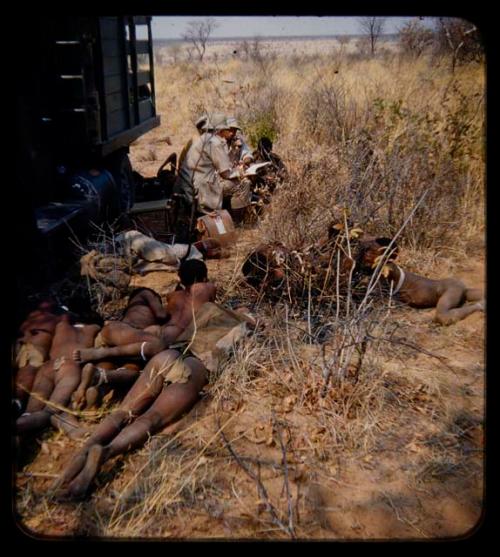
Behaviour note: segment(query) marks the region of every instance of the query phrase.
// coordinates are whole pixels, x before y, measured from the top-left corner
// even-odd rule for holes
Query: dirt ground
[[[21,525],[36,535],[63,536],[139,536],[182,539],[285,539],[292,536],[301,539],[424,539],[461,537],[477,525],[483,511],[485,368],[485,314],[477,313],[450,327],[439,327],[431,322],[433,310],[418,311],[399,307],[392,314],[399,324],[399,336],[418,346],[419,350],[404,349],[377,355],[378,376],[386,410],[379,422],[371,425],[370,444],[340,447],[334,424],[318,399],[296,398],[287,378],[286,365],[279,380],[274,373],[270,382],[261,364],[262,372],[253,375],[247,391],[235,389],[233,398],[217,397],[217,384],[208,388],[206,395],[187,416],[152,439],[147,447],[106,466],[98,478],[97,487],[86,502],[60,503],[48,498],[50,485],[71,453],[80,444],[55,431],[46,431],[23,453],[16,479],[17,494],[16,507]],[[161,513],[158,504],[125,518],[119,511],[118,500],[150,497],[155,478],[147,466],[154,466],[165,475],[171,474],[173,487],[179,486]],[[238,243],[229,259],[208,261],[209,277],[236,280],[241,259],[257,239],[254,228],[240,229]],[[484,246],[479,238],[472,257],[456,264],[454,274],[472,287],[485,288]],[[134,284],[148,286],[165,295],[175,283],[175,274],[162,272],[134,278]],[[132,153],[133,166],[146,176],[153,175],[160,163],[141,160],[141,143]],[[298,344],[293,348],[300,361],[308,362],[318,347]],[[216,433],[222,428],[240,462],[229,454],[227,445]],[[170,148],[165,145],[165,156],[184,142],[176,140]],[[241,463],[252,464],[253,478],[246,473]],[[151,465],[153,453],[160,456],[159,464]],[[268,496],[259,489],[258,474]],[[161,137],[157,130],[153,142]],[[322,421],[330,426],[317,427]],[[248,362],[240,361],[242,370]]]

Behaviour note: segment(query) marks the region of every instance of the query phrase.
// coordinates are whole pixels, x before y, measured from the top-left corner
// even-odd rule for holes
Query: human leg
[[[188,358],[183,362],[191,370],[191,375],[186,383],[172,383],[164,387],[155,401],[147,411],[130,425],[123,429],[120,434],[107,446],[106,459],[115,456],[142,446],[147,439],[170,423],[176,420],[191,408],[199,398],[199,393],[207,381],[206,369],[197,358]]]
[[[25,433],[32,430],[40,429],[49,425],[51,416],[61,412],[61,408],[67,406],[72,394],[80,382],[80,367],[75,362],[68,360],[60,366],[60,368],[54,371],[54,387],[46,403],[43,407],[34,411],[28,411],[26,415],[21,416],[17,421],[17,427],[18,433]]]
[[[45,405],[45,401],[48,400],[54,388],[55,373],[53,361],[48,361],[39,368],[34,379],[31,393],[26,408],[26,412],[30,413],[42,409]]]
[[[483,301],[484,299],[484,294],[480,289],[474,288],[467,288],[465,291],[465,296],[467,301],[470,302],[476,302]]]
[[[166,350],[153,357],[147,365],[122,402],[119,408],[106,417],[96,428],[82,448],[71,460],[56,483],[56,488],[70,481],[79,473],[85,465],[90,447],[94,445],[103,445],[110,442],[129,422],[151,405],[163,388],[163,379],[160,372],[163,367],[170,364],[178,357],[179,353],[173,350]]]
[[[81,363],[91,361],[116,357],[136,357],[140,356],[147,360],[160,352],[166,348],[166,344],[163,339],[147,333],[141,332],[142,340],[137,342],[120,346],[81,349],[75,350],[73,354],[73,359],[77,362]]]
[[[191,371],[191,375],[186,383],[173,383],[163,388],[155,401],[147,411],[126,427],[106,446],[95,444],[89,449],[85,464],[79,473],[68,486],[66,494],[74,498],[83,496],[98,472],[101,465],[109,459],[142,446],[153,435],[191,409],[199,397],[200,390],[207,383],[206,370],[200,361],[194,358],[186,358],[185,363]]]
[[[37,372],[39,368],[29,364],[24,366],[16,371],[14,381],[14,396],[22,405],[26,402],[33,387]]]
[[[457,322],[465,318],[472,313],[485,309],[481,302],[462,305],[466,295],[463,289],[456,287],[449,287],[443,294],[439,300],[436,309],[434,320],[442,325],[449,325]]]

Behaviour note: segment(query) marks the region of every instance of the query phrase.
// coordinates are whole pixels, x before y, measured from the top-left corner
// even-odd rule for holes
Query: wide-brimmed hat
[[[214,130],[218,131],[231,128],[230,127],[230,126],[225,115],[221,113],[215,113],[210,116],[210,121]]]
[[[234,128],[240,130],[241,130],[241,128],[238,123],[238,122],[235,117],[228,117],[227,119],[227,123],[230,128]]]
[[[205,131],[209,130],[212,127],[210,121],[209,123],[209,118],[207,114],[203,114],[195,123],[195,125],[198,130]]]

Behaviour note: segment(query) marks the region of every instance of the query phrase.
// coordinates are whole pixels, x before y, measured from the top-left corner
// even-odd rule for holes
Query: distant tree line
[[[452,72],[457,64],[472,61],[478,62],[482,60],[484,55],[484,47],[480,33],[477,27],[469,21],[463,19],[442,17],[437,19],[434,29],[424,26],[419,19],[412,20],[401,28],[399,34],[399,42],[402,52],[416,58],[427,52],[437,55],[446,55],[450,56]]]

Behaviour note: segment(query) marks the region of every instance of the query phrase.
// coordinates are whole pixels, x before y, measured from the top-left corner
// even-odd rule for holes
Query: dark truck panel
[[[133,205],[135,188],[134,177],[128,156],[129,144],[161,123],[156,111],[151,23],[150,16],[111,16],[101,17],[53,16],[31,17],[27,14],[23,27],[23,49],[17,64],[17,183],[20,233],[30,230],[32,244],[37,246],[37,256],[46,252],[63,260],[72,246],[70,239],[83,239],[92,228],[92,223],[113,222]]]
[[[65,18],[59,20],[53,37],[55,47],[54,72],[57,85],[57,96],[54,116],[57,122],[62,138],[71,133],[75,143],[85,146],[95,154],[104,157],[123,147],[127,147],[133,141],[160,123],[155,107],[154,74],[151,29],[151,18],[129,17],[114,17],[86,18]],[[136,27],[139,23],[147,28],[148,40],[137,40]],[[139,67],[139,56],[142,63]]]

